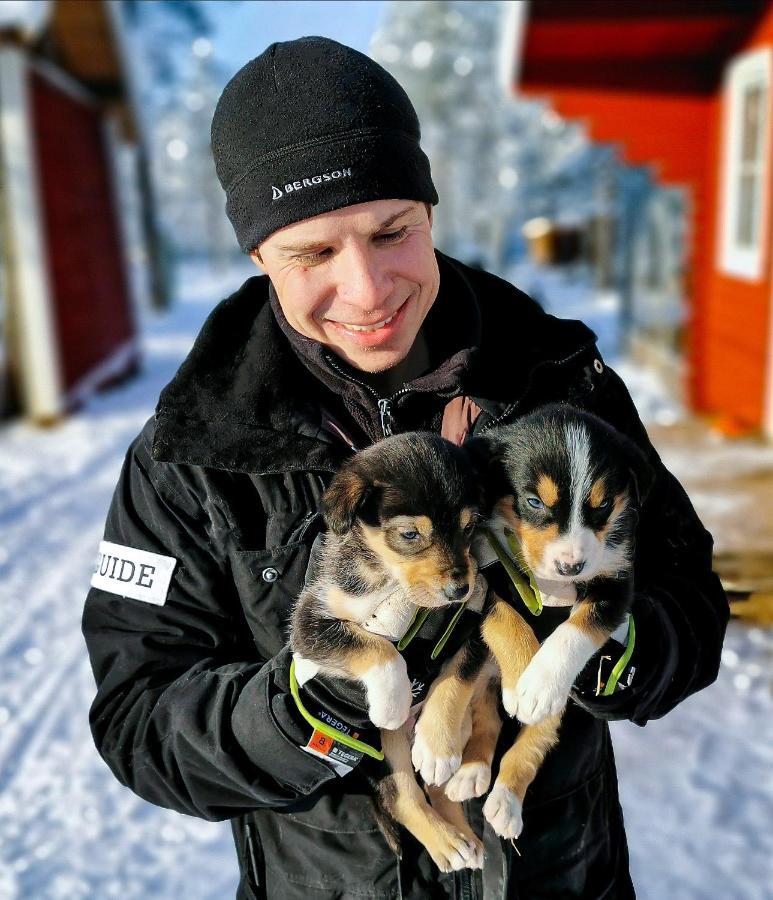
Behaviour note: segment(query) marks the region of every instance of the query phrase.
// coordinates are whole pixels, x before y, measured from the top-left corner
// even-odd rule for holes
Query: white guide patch
[[[90,582],[92,586],[117,595],[161,606],[165,604],[172,576],[177,562],[175,558],[163,556],[136,548],[119,545],[106,541],[101,541],[99,547],[99,555],[95,569]]]

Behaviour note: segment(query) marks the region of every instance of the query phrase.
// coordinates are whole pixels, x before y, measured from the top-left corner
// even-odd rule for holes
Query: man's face
[[[406,357],[439,290],[439,275],[431,237],[431,209],[421,202],[404,200],[380,200],[355,205],[307,219],[275,232],[251,254],[253,261],[267,273],[273,283],[281,307],[290,325],[298,332],[325,345],[356,369],[378,373],[392,367]]]

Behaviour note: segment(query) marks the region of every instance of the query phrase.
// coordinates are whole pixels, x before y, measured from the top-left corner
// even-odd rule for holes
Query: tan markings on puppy
[[[392,575],[396,576],[398,569],[407,558],[390,546],[387,540],[386,532],[379,527],[368,526],[361,523],[361,531],[367,547],[377,556]],[[419,541],[422,546],[426,545],[426,540],[423,536]]]
[[[442,591],[444,579],[442,573],[448,569],[449,562],[446,556],[440,551],[432,548],[418,558],[405,558],[401,565],[402,576],[409,587],[420,586],[436,586],[438,591]]]
[[[446,821],[456,827],[477,850],[482,862],[483,846],[481,841],[471,828],[466,818],[462,804],[451,800],[446,795],[442,786],[428,785],[427,790],[432,808]]]
[[[465,651],[462,647],[445,666],[432,685],[416,726],[413,753],[413,763],[427,784],[442,784],[454,773],[461,762],[463,747],[462,731],[469,705],[475,689],[475,679],[465,679],[461,677],[460,670],[465,658]]]
[[[473,518],[475,514],[474,510],[470,508],[463,508],[460,514],[460,529],[464,530]]]
[[[538,480],[536,488],[539,498],[546,506],[551,507],[555,505],[559,499],[559,490],[557,485],[553,479],[547,474],[542,474]]]
[[[538,724],[522,726],[515,742],[502,759],[496,785],[502,785],[515,794],[522,803],[527,789],[533,780],[547,753],[557,743],[561,714],[547,718]]]
[[[484,675],[482,690],[477,690],[471,704],[472,724],[472,730],[464,749],[462,765],[475,762],[481,762],[490,766],[492,761],[501,726],[501,720],[498,713],[498,682]]]
[[[354,654],[349,658],[348,663],[350,670],[360,680],[365,673],[377,666],[384,666],[394,661],[398,654],[394,646],[383,638],[369,635],[371,639],[365,648],[358,648]],[[363,631],[363,635],[369,634]]]
[[[491,768],[496,747],[501,728],[501,721],[498,712],[499,679],[484,670],[476,681],[476,691],[471,702],[467,718],[469,722],[469,732],[463,735],[464,750],[459,768],[444,785],[445,794],[452,801],[462,802],[486,794],[491,782]]]
[[[574,626],[596,644],[598,649],[605,643],[609,636],[608,630],[598,624],[597,620],[595,619],[592,601],[584,600],[572,611],[569,619],[563,624]]]
[[[604,478],[600,477],[592,485],[589,496],[589,503],[592,508],[596,509],[600,507],[605,498],[605,491],[606,491]]]
[[[389,799],[389,812],[426,847],[436,865],[443,871],[460,869],[471,863],[477,867],[482,866],[482,848],[478,839],[471,840],[468,827],[463,830],[449,823],[430,807],[415,778],[410,759],[410,751],[404,728],[399,730],[382,732],[382,748],[393,771],[380,791],[382,796]]]
[[[529,624],[508,604],[497,596],[490,612],[482,621],[482,636],[497,663],[502,674],[502,684],[504,689],[513,689],[522,673],[540,646]]]
[[[522,520],[517,531],[526,562],[533,570],[543,565],[546,547],[557,540],[559,536],[559,525],[553,524],[540,528],[532,526]]]
[[[514,498],[511,494],[497,501],[493,508],[492,515],[492,519],[500,518],[506,522],[511,527],[516,530],[520,527],[520,519],[516,514],[513,507]]]
[[[364,607],[367,599],[350,594],[337,587],[330,587],[325,594],[325,603],[330,613],[336,618],[344,621],[359,622],[368,615],[368,609]]]
[[[431,540],[433,529],[433,522],[429,517],[422,515],[416,516],[397,516],[384,522],[383,529],[398,529],[402,531],[406,531],[414,529],[418,531],[425,540]]]
[[[613,527],[619,517],[628,506],[628,496],[626,492],[615,496],[613,507],[609,517],[603,528],[595,533],[600,542],[604,542],[609,532]]]

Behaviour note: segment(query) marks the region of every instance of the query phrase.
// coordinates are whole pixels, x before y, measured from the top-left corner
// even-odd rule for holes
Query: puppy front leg
[[[525,619],[503,600],[495,596],[492,604],[486,613],[481,628],[483,637],[493,656],[501,672],[503,706],[510,716],[516,715],[518,708],[516,688],[520,678],[539,649],[539,642]]]
[[[478,677],[488,658],[488,651],[480,636],[475,635],[447,662],[433,683],[416,725],[412,755],[413,763],[426,785],[442,785],[460,767],[464,745],[463,728]]]
[[[523,724],[534,724],[559,713],[565,706],[574,681],[590,659],[606,642],[629,608],[630,584],[627,580],[599,579],[588,586],[594,598],[587,597],[578,602],[566,622],[562,623],[544,642],[519,680],[515,692],[514,713]]]
[[[391,817],[402,825],[427,849],[438,868],[445,872],[468,868],[482,868],[483,850],[482,843],[465,822],[461,823],[455,815],[455,823],[446,820],[441,813],[432,808],[417,782],[411,763],[409,732],[406,725],[399,729],[391,731],[382,731],[381,736],[385,761],[390,771],[379,783],[377,788],[380,805]]]
[[[469,738],[465,744],[460,767],[443,787],[448,800],[459,802],[483,795],[488,789],[491,779],[491,767],[501,726],[501,721],[498,710],[499,679],[487,674],[488,666],[481,675],[470,707],[471,729]]]
[[[354,622],[328,619],[310,620],[316,628],[295,629],[293,647],[304,658],[312,660],[322,672],[360,681],[366,689],[369,718],[375,726],[385,729],[398,729],[408,718],[412,702],[411,685],[405,661],[392,643],[385,638],[367,631]]]
[[[504,838],[518,838],[523,827],[522,810],[525,794],[541,765],[549,749],[557,743],[561,714],[548,718],[535,725],[524,725],[520,730],[515,742],[502,759],[498,776],[483,808],[484,816],[497,834]]]
[[[358,641],[360,647],[348,656],[348,665],[352,675],[363,683],[366,689],[369,719],[377,728],[390,730],[398,728],[408,719],[412,702],[411,684],[404,659],[392,643],[384,638],[365,631],[352,623],[345,623]]]

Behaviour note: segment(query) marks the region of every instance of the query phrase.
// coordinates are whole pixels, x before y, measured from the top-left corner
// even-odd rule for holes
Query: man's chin
[[[343,352],[339,348],[333,351],[353,368],[368,374],[378,375],[392,369],[407,357],[408,351],[389,350],[373,347],[375,348],[360,348],[355,352]]]

